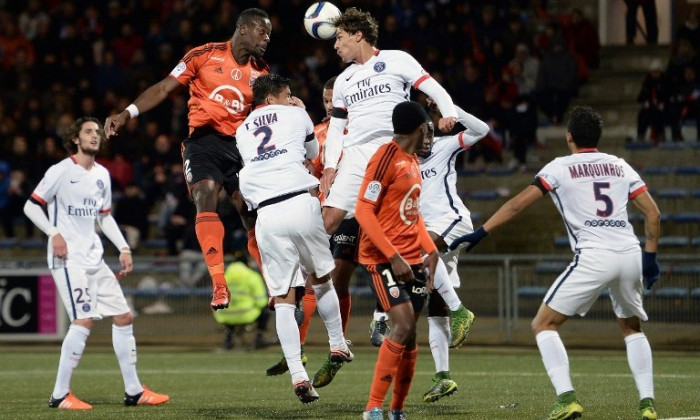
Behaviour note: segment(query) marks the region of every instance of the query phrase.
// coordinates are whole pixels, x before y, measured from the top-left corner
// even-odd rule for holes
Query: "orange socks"
[[[344,296],[338,295],[340,310],[343,334],[345,335],[348,322],[350,314],[351,306],[351,296],[349,292]]]
[[[247,245],[248,251],[250,255],[255,261],[259,268],[261,273],[263,272],[263,268],[260,253],[255,235],[255,228],[252,228],[247,232],[248,236],[248,241]]]
[[[302,324],[300,328],[300,339],[302,344],[304,345],[307,334],[311,319],[313,315],[316,310],[316,300],[314,291],[312,287],[307,282],[307,286],[305,289],[305,293],[302,299],[303,310],[304,314],[304,319]]]
[[[389,387],[396,376],[402,359],[402,353],[404,352],[405,346],[399,344],[386,337],[380,348],[375,368],[373,379],[370,390],[369,400],[364,410],[368,411],[375,407],[383,407],[384,399]]]
[[[204,212],[196,214],[195,225],[195,231],[211,277],[213,285],[226,285],[224,274],[224,257],[223,248],[224,228],[217,213],[213,212]]]
[[[394,382],[393,393],[393,397],[390,404],[390,410],[403,410],[404,406],[405,400],[409,392],[412,381],[415,371],[418,350],[417,346],[412,350],[404,350]]]

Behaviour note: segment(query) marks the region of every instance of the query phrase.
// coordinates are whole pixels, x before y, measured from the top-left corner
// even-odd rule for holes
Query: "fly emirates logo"
[[[345,95],[344,99],[348,107],[354,104],[377,96],[383,94],[392,92],[392,89],[389,83],[382,80],[377,81],[376,79],[371,78],[367,78],[356,83],[349,94]]]
[[[78,206],[72,205],[68,205],[67,212],[69,216],[80,217],[95,217],[99,214],[99,210],[101,205],[98,201],[93,198],[84,198],[82,205]]]

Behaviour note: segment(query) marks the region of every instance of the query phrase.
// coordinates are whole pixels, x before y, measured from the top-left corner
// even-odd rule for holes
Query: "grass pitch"
[[[171,402],[155,407],[124,407],[123,402],[123,384],[112,348],[88,345],[72,381],[73,393],[95,407],[88,412],[73,412],[48,408],[47,401],[53,386],[60,349],[59,345],[37,346],[3,346],[0,358],[0,419],[170,419],[360,419],[367,397],[377,353],[376,348],[355,346],[355,361],[343,367],[333,383],[318,390],[321,400],[309,405],[301,404],[293,392],[289,374],[267,378],[263,371],[282,357],[279,347],[256,351],[233,350],[229,352],[167,349],[146,346],[139,349],[138,369],[141,380],[155,391],[170,394]],[[422,394],[429,389],[435,366],[426,345],[420,351],[416,373],[406,408],[409,419],[466,419],[483,420],[544,418],[554,400],[554,392],[535,348],[511,348],[465,347],[451,352],[451,373],[460,390],[452,396],[431,404],[422,403]],[[572,375],[579,399],[584,407],[584,419],[635,419],[637,414],[637,392],[623,351],[578,351],[569,351]],[[700,418],[700,360],[695,353],[671,353],[655,352],[654,359],[656,396],[660,419],[679,418]],[[311,377],[324,360],[327,349],[316,347],[307,349],[309,360],[307,370]]]

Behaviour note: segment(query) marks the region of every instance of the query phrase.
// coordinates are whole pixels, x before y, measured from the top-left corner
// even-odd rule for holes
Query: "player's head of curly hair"
[[[350,7],[344,11],[341,15],[333,20],[333,24],[338,28],[349,34],[354,34],[358,32],[362,33],[365,40],[372,46],[376,46],[378,39],[378,25],[377,21],[370,13],[362,11],[354,7]]]
[[[602,134],[603,121],[601,116],[592,108],[588,106],[578,106],[571,111],[567,127],[567,131],[571,134],[574,143],[580,148],[590,148],[597,147]]]
[[[276,96],[290,85],[290,81],[289,79],[276,74],[267,74],[257,78],[253,85],[253,105],[254,107],[265,103],[267,97],[270,95]]]
[[[261,9],[257,8],[250,8],[241,12],[236,22],[236,29],[243,25],[254,26],[257,24],[263,24],[265,20],[269,20],[269,16],[268,13]]]
[[[101,143],[102,145],[106,140],[106,136],[102,125],[98,119],[94,117],[86,116],[88,117],[82,117],[76,120],[61,133],[62,143],[63,147],[72,154],[77,153],[78,149],[77,144],[73,140],[79,137],[79,134],[84,124],[88,122],[95,122],[98,126],[98,132],[100,133]]]

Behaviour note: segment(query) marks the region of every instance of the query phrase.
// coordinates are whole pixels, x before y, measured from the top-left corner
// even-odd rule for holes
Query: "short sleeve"
[[[43,205],[46,205],[53,202],[58,190],[65,171],[65,166],[60,163],[50,167],[31,195],[35,200]]]

